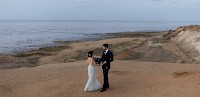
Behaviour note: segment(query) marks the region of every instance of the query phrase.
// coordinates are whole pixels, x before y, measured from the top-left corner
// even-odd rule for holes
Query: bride
[[[88,55],[88,61],[87,59],[88,67],[88,77],[89,77],[85,87],[84,90],[85,92],[90,91],[94,91],[100,89],[102,87],[98,81],[97,80],[95,74],[96,73],[95,66],[96,64],[93,56],[93,52],[91,51],[89,51],[87,55]]]

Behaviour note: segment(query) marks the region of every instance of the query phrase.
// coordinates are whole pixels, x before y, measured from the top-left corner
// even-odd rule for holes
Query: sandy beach
[[[0,91],[1,97],[90,97],[151,97],[199,97],[200,87],[200,82],[199,84],[200,76],[200,64],[177,64],[171,63],[149,62],[127,61],[115,60],[112,64],[112,68],[109,74],[111,88],[107,91],[102,93],[98,91],[84,93],[83,89],[85,84],[87,80],[87,66],[84,61],[80,61],[76,62],[55,64],[43,65],[31,68],[22,68],[2,70],[0,72]],[[102,84],[102,72],[101,67],[97,67],[97,78]]]
[[[82,42],[62,42],[66,43],[66,47],[61,49],[59,47],[49,48],[43,48],[36,51],[27,52],[19,55],[7,56],[1,56],[0,83],[0,96],[3,97],[90,97],[160,97],[199,97],[200,87],[199,79],[200,81],[200,64],[193,64],[196,62],[173,41],[162,39],[166,32],[146,33],[134,33],[128,32],[126,33],[121,33],[111,34],[112,37],[108,39]],[[114,57],[115,61],[111,64],[111,69],[109,72],[110,88],[105,92],[101,93],[98,91],[84,93],[83,89],[88,79],[87,70],[87,65],[85,61],[86,57],[86,52],[90,50],[94,51],[95,55],[101,55],[102,51],[101,47],[103,43],[107,43],[110,45],[110,49],[114,52]],[[101,66],[96,66],[97,72],[96,76],[100,83],[103,84],[103,76]]]

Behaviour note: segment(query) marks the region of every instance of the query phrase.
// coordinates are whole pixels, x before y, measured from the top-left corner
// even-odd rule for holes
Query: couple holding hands
[[[101,58],[94,56],[93,55],[93,51],[89,51],[87,55],[88,55],[87,63],[88,65],[88,80],[85,86],[84,91],[86,92],[93,91],[101,89],[100,92],[102,92],[106,91],[107,88],[109,88],[108,73],[110,68],[110,64],[113,60],[113,55],[112,50],[111,52],[108,48],[108,44],[103,44],[102,49],[103,47],[103,51],[102,56]],[[95,73],[96,75],[96,71],[95,66],[98,65],[102,65],[103,75],[104,79],[103,88],[96,78]]]

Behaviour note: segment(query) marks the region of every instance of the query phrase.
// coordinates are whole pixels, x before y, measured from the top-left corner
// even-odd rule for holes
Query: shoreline
[[[0,69],[8,69],[24,67],[32,67],[44,64],[59,63],[65,63],[78,61],[87,59],[86,58],[85,54],[89,50],[93,50],[97,55],[101,55],[102,50],[100,46],[104,43],[109,43],[111,47],[110,48],[114,51],[115,55],[115,59],[124,60],[150,61],[151,62],[162,62],[177,63],[175,62],[182,63],[192,63],[192,61],[182,58],[177,58],[179,55],[179,57],[184,55],[182,55],[176,54],[172,49],[168,49],[166,45],[172,45],[176,48],[180,50],[176,44],[170,44],[164,40],[163,40],[162,36],[168,32],[166,31],[162,31],[158,32],[130,32],[114,33],[110,33],[98,35],[96,35],[102,37],[98,39],[93,39],[82,41],[54,41],[62,45],[57,46],[40,48],[39,49],[26,52],[13,55],[0,55]],[[172,58],[167,58],[167,57],[171,57]]]
[[[42,49],[51,48],[64,47],[67,45],[65,44],[77,43],[81,42],[94,41],[102,40],[112,38],[128,37],[135,37],[139,36],[150,37],[150,34],[155,33],[155,34],[159,33],[168,32],[166,31],[154,31],[156,32],[150,31],[143,31],[145,32],[140,31],[134,32],[129,31],[127,32],[117,32],[109,33],[105,33],[91,34],[95,36],[96,37],[91,38],[87,38],[80,40],[58,40],[52,41],[52,43],[40,45],[33,47],[36,49],[23,49],[16,51],[16,50],[9,53],[4,52],[0,52],[0,56],[11,56],[20,55],[24,53],[35,51],[41,50]],[[130,36],[128,35],[132,35],[134,36]],[[134,34],[137,34],[139,35],[135,35]],[[135,33],[133,34],[131,33]]]
[[[61,46],[65,46],[67,42],[68,43],[83,42],[87,41],[96,40],[101,40],[106,38],[105,36],[108,34],[97,33],[99,34],[92,34],[92,35],[93,37],[89,36],[91,37],[85,37],[87,36],[83,37],[85,38],[72,40],[66,39],[67,40],[63,39],[54,40],[48,43],[41,44],[39,45],[40,44],[33,46],[30,47],[32,48],[26,47],[28,48],[23,48],[16,50],[15,50],[8,52],[0,52],[0,55],[4,55],[7,56],[21,54],[28,52],[35,51],[45,48],[57,47]],[[86,33],[85,35],[87,35]],[[89,34],[90,36],[91,34]]]

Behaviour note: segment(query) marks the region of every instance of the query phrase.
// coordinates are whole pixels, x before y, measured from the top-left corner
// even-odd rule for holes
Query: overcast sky
[[[0,0],[0,19],[9,19],[32,20],[112,20],[133,21],[200,21],[200,0]]]

